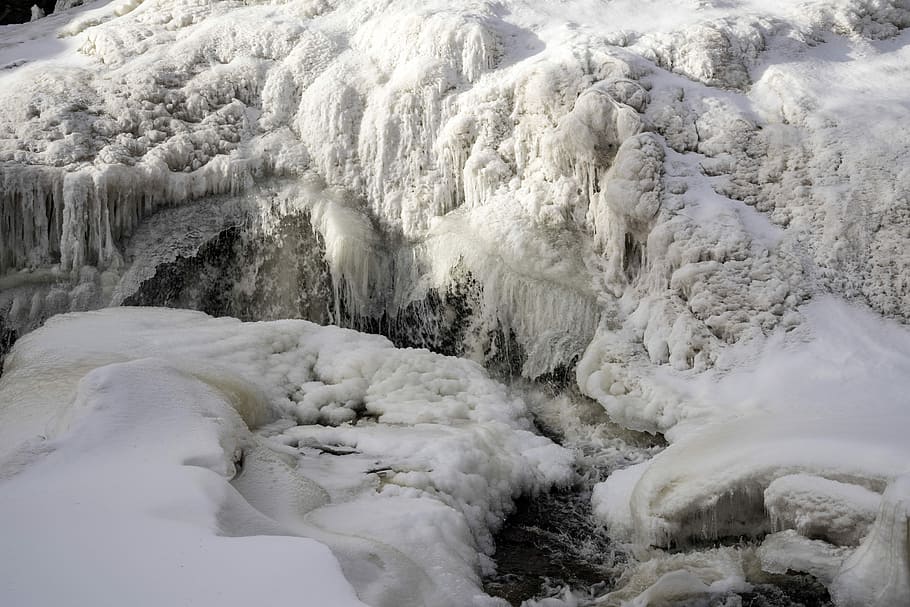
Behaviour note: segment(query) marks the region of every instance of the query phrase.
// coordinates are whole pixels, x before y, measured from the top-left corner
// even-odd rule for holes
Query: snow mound
[[[299,602],[299,583],[307,584],[310,605],[361,605],[333,555],[319,542],[275,528],[252,533],[226,528],[221,512],[249,507],[228,481],[234,475],[238,453],[252,438],[230,399],[220,389],[159,358],[105,365],[86,372],[76,386],[72,407],[80,412],[56,439],[46,439],[40,455],[0,483],[3,535],[16,549],[3,552],[2,594],[4,603],[20,605],[129,603],[148,606],[175,601],[244,605],[261,600]],[[7,409],[4,424],[15,424]]]
[[[260,559],[277,566],[257,568],[287,577],[284,567],[314,567],[314,577],[335,568],[336,586],[319,586],[346,599],[313,598],[313,604],[339,604],[355,600],[331,555],[309,537],[329,546],[360,597],[372,605],[496,605],[480,588],[480,573],[488,569],[493,535],[512,508],[512,499],[572,480],[571,454],[535,433],[523,403],[510,396],[475,363],[416,350],[396,350],[385,338],[299,321],[249,323],[192,312],[144,308],[111,308],[104,311],[54,317],[45,327],[21,339],[9,357],[0,384],[3,447],[0,488],[24,547],[30,532],[39,537],[58,534],[55,560],[38,565],[39,550],[19,559],[4,584],[16,604],[44,604],[54,591],[89,601],[102,589],[94,563],[71,555],[92,543],[91,536],[115,538],[100,558],[122,573],[121,598],[131,600],[143,585],[129,585],[143,570],[117,557],[125,537],[155,536],[155,551],[147,554],[150,563],[204,536],[198,557],[229,537],[281,536],[282,553]],[[25,572],[65,571],[67,558],[82,561],[83,573],[39,597]],[[186,560],[187,571],[177,576],[199,592],[226,591],[224,585],[202,583],[222,566]],[[232,574],[241,602],[270,583]],[[44,478],[64,478],[50,501],[37,488]],[[44,517],[59,522],[59,531],[40,530]],[[161,589],[141,599],[155,603]],[[159,535],[159,525],[177,527]],[[193,525],[182,535],[180,524]],[[133,527],[121,535],[121,524]],[[41,515],[26,514],[34,506]]]
[[[593,494],[595,510],[616,537],[644,546],[682,546],[729,537],[760,536],[785,528],[801,535],[776,534],[765,541],[763,559],[770,571],[790,568],[815,574],[843,597],[851,597],[862,588],[884,588],[889,597],[903,596],[908,570],[896,564],[886,582],[858,564],[832,580],[846,553],[835,548],[861,545],[849,562],[858,562],[859,555],[884,550],[883,562],[899,562],[904,548],[891,543],[891,525],[900,525],[900,489],[888,489],[889,499],[881,495],[889,486],[901,487],[910,453],[904,432],[908,420],[906,370],[910,355],[910,336],[906,328],[830,298],[822,298],[801,310],[809,321],[799,330],[781,333],[782,338],[739,349],[736,366],[671,384],[693,399],[690,419],[671,432],[672,444],[651,460],[610,476]],[[844,598],[844,604],[861,604],[864,599]],[[899,529],[893,537],[906,537]]]

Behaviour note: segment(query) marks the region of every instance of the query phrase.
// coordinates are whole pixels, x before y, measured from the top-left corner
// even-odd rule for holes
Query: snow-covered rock
[[[64,595],[67,602],[160,602],[161,585],[154,593],[129,580],[151,580],[145,569],[157,561],[179,595],[206,601],[237,586],[236,602],[272,590],[273,582],[241,574],[246,558],[224,551],[233,568],[207,562],[205,555],[236,536],[235,551],[258,554],[256,571],[293,578],[287,567],[311,571],[320,592],[306,599],[313,605],[355,603],[341,571],[368,605],[497,605],[480,587],[480,574],[490,568],[491,540],[518,496],[572,481],[571,455],[534,432],[525,407],[474,363],[417,350],[397,350],[384,338],[297,320],[250,324],[193,312],[146,308],[111,308],[104,311],[54,317],[45,327],[22,338],[8,358],[0,385],[2,448],[0,471],[4,533],[25,550],[4,555],[3,597],[18,604],[42,604]],[[124,541],[144,545],[153,538],[141,561],[123,560]],[[103,542],[97,560],[75,557],[94,538]],[[229,587],[208,580],[234,570]],[[113,571],[122,585],[114,588],[99,582]],[[48,560],[43,537],[61,545]],[[40,573],[59,582],[41,585],[33,578]],[[70,572],[69,561],[80,561],[80,574]],[[297,538],[312,538],[330,547],[338,562],[317,542]],[[184,562],[167,556],[186,552]],[[295,583],[280,591],[300,592]],[[46,480],[52,493],[39,489]]]

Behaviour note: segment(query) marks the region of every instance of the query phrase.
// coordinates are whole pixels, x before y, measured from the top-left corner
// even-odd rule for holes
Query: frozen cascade
[[[660,452],[628,446],[592,489],[592,526],[603,523],[630,558],[606,604],[746,596],[789,563],[824,581],[843,605],[862,603],[876,578],[862,559],[888,542],[879,503],[890,504],[908,453],[898,429],[906,426],[910,298],[907,197],[910,144],[895,127],[906,122],[909,8],[904,0],[811,0],[796,8],[785,2],[608,2],[293,0],[279,3],[231,0],[69,2],[34,23],[0,27],[0,357],[18,339],[58,314],[129,304],[187,307],[250,320],[301,318],[388,335],[397,345],[423,347],[473,360],[504,377],[552,382],[568,399],[596,407],[614,423],[670,443]],[[359,380],[280,396],[298,426],[267,431],[298,452],[383,457],[387,448],[358,426],[365,418],[413,419],[368,401]],[[457,537],[469,527],[472,541],[435,552],[436,563],[460,572],[461,593],[477,591],[498,521],[460,522],[447,508],[469,513],[476,504],[458,498],[459,480],[439,503],[410,505]],[[378,603],[413,600],[372,586],[376,571],[362,557],[370,544],[318,538],[334,547],[345,572]],[[235,490],[274,520],[254,525],[298,524],[255,490],[257,479],[282,468],[259,450]],[[443,403],[457,420],[461,405],[447,398],[455,384],[420,367],[434,389],[416,399]],[[391,475],[422,492],[448,482],[417,466]],[[498,485],[492,512],[505,513],[514,498],[485,467],[471,483]],[[768,534],[761,557],[754,545],[703,550],[702,542]],[[484,449],[490,438],[441,433],[455,451]],[[117,387],[144,367],[139,363],[98,373]],[[907,568],[894,567],[888,599],[900,599]],[[555,589],[545,604],[594,601]],[[616,444],[585,436],[573,448],[610,450]],[[408,568],[398,545],[382,558]],[[322,513],[327,527],[350,506]],[[153,365],[145,370],[160,380],[173,372]],[[668,543],[688,550],[676,556],[662,550]],[[457,465],[483,466],[466,455]]]
[[[268,44],[253,23],[221,33],[231,13],[192,3],[178,8],[163,2],[119,15],[113,23],[82,29],[77,18],[67,31],[83,38],[81,51],[113,67],[112,77],[93,78],[87,67],[66,75],[65,82],[81,93],[80,104],[53,104],[63,93],[59,83],[39,79],[14,99],[40,94],[42,102],[23,109],[26,126],[9,124],[10,144],[26,134],[35,142],[30,150],[5,152],[18,162],[55,164],[68,174],[88,159],[96,166],[66,177],[59,230],[30,248],[9,237],[8,267],[57,262],[64,273],[87,264],[120,273],[123,243],[141,220],[158,209],[226,192],[248,191],[253,181],[317,171],[340,204],[310,209],[324,238],[335,291],[334,318],[342,319],[342,299],[351,318],[393,317],[428,289],[447,290],[452,281],[444,274],[466,270],[484,291],[477,333],[498,330],[524,350],[523,372],[534,377],[579,358],[599,323],[596,249],[606,257],[608,295],[623,293],[627,282],[660,285],[666,267],[652,272],[648,233],[673,213],[657,218],[654,204],[662,195],[662,142],[659,135],[645,135],[643,147],[625,143],[649,123],[648,67],[600,46],[595,56],[556,48],[547,51],[492,4],[479,3],[474,12],[426,10],[399,21],[377,13],[351,32],[348,49],[336,32],[351,25],[327,7],[305,6],[303,21],[285,20],[270,26]],[[545,264],[536,269],[527,263],[527,245],[510,252],[511,240],[551,236],[566,228],[578,235],[566,250],[558,241],[552,255],[586,260],[566,276]],[[484,260],[468,247],[439,246],[437,218],[463,205],[483,241],[501,249]],[[669,314],[652,315],[655,332],[675,336],[679,343],[705,331],[682,305]],[[152,30],[140,48],[133,48],[123,33],[149,27],[160,14],[178,15],[176,30]],[[490,268],[491,260],[521,258],[521,277]],[[383,44],[389,30],[406,43],[390,54]],[[372,241],[400,248],[402,253],[370,254]],[[138,80],[130,65],[151,65],[151,80]],[[654,171],[649,181],[638,178],[642,161]],[[691,367],[692,357],[680,352],[673,363]],[[552,59],[526,61],[529,48]],[[129,84],[130,97],[105,92]],[[22,231],[23,216],[4,224]],[[11,323],[26,330],[42,319]],[[531,233],[514,235],[516,219]],[[61,140],[55,121],[72,133]],[[792,307],[800,298],[791,296],[781,303]],[[635,206],[622,202],[631,196],[642,200]],[[493,70],[503,73],[499,79],[484,77]],[[764,315],[762,330],[776,321]],[[92,305],[109,302],[102,293]],[[433,256],[440,250],[449,267]],[[260,8],[236,9],[252,15]],[[202,70],[214,60],[219,68]]]

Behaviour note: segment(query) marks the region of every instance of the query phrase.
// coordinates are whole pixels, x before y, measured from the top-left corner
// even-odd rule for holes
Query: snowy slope
[[[595,492],[595,507],[614,535],[635,545],[642,560],[654,546],[768,533],[761,559],[767,570],[812,569],[842,605],[910,603],[905,525],[910,336],[904,324],[910,315],[908,78],[910,7],[905,0],[707,1],[457,1],[297,0],[270,3],[197,0],[94,3],[28,24],[0,27],[0,340],[30,331],[58,312],[94,309],[130,300],[175,260],[192,258],[229,229],[279,248],[310,251],[319,263],[293,265],[280,256],[242,259],[228,292],[252,318],[306,315],[298,308],[275,304],[329,284],[328,318],[376,330],[403,321],[414,336],[487,365],[508,364],[529,379],[573,371],[580,391],[626,428],[665,435],[672,445],[651,461],[615,474]],[[446,423],[464,416],[460,399],[427,407],[449,388],[428,360],[391,355],[382,389],[397,394],[394,366],[415,364],[430,387],[406,411],[393,399],[367,399],[362,382],[297,395],[263,363],[263,343],[245,337],[230,347],[256,363],[267,398],[301,425],[274,432],[290,446],[357,444],[364,457],[387,457],[393,427],[359,428],[356,410],[331,403],[363,400],[372,414],[393,423]],[[494,468],[477,473],[493,500],[480,507],[461,497],[457,472],[480,464],[450,461],[453,478],[398,471],[412,488],[442,490],[442,503],[464,514],[474,557],[440,556],[473,593],[496,516],[508,510],[513,491],[564,481],[565,460],[539,480]],[[744,588],[745,572],[722,552],[643,562],[635,582],[611,600],[650,601]],[[97,350],[62,349],[57,377],[37,396],[7,379],[3,416],[15,410],[16,424],[0,424],[3,449],[42,432],[47,420],[86,372],[121,360],[99,338]],[[414,436],[417,453],[445,435],[455,451],[485,453],[484,416],[472,414],[469,434]],[[54,329],[63,344],[85,337],[61,323]],[[508,398],[487,387],[493,412]],[[370,585],[346,567],[357,591]],[[180,303],[202,305],[188,288]],[[875,570],[876,561],[894,564],[887,575]],[[130,311],[130,331],[146,321]],[[288,224],[314,233],[295,237]]]

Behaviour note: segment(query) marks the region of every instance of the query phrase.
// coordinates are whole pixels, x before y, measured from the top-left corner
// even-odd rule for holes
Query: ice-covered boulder
[[[797,474],[776,478],[764,491],[764,504],[775,526],[784,529],[794,529],[806,537],[825,540],[836,545],[857,545],[867,534],[880,505],[882,495],[860,485],[844,483],[805,474]]]

